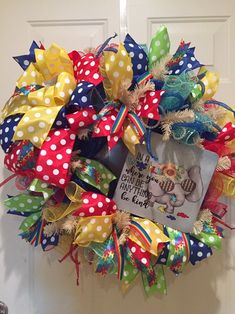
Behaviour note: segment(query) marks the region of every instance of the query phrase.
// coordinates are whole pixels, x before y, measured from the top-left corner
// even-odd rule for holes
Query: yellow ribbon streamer
[[[135,221],[143,227],[150,237],[152,241],[151,244],[150,248],[147,248],[146,245],[141,238],[135,231],[131,230],[130,229],[129,237],[131,240],[135,242],[144,249],[152,254],[156,256],[158,256],[160,252],[158,248],[159,243],[165,243],[170,241],[170,239],[164,234],[162,229],[157,226],[156,224],[151,221],[147,219],[143,219],[138,217],[133,217],[132,220]]]
[[[138,134],[137,134],[133,125],[131,124],[127,124],[129,125],[124,125],[124,133],[122,137],[122,139],[124,143],[127,147],[130,152],[131,152],[134,156],[136,152],[135,145],[140,143],[138,138]]]

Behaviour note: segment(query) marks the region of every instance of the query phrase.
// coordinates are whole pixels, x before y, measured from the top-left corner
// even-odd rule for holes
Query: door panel
[[[223,5],[220,0],[208,1],[206,2],[202,0],[195,1],[182,0],[178,2],[166,1],[162,2],[153,0],[129,0],[127,3],[127,14],[128,30],[132,36],[142,43],[149,43],[152,36],[156,31],[159,26],[163,24],[167,25],[172,43],[171,52],[175,51],[181,39],[192,42],[192,46],[196,46],[196,55],[200,61],[210,69],[218,71],[221,77],[220,88],[217,95],[217,98],[232,105],[234,103],[235,93],[233,89],[235,81],[235,64],[232,52],[235,48],[235,2],[228,0],[223,1]]]

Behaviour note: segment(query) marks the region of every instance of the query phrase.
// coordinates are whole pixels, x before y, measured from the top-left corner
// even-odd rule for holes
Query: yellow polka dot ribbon
[[[151,240],[148,245],[138,231],[138,229],[132,226],[131,225],[131,230],[129,234],[129,238],[136,243],[141,247],[152,254],[156,256],[159,256],[159,252],[160,254],[162,248],[158,246],[161,243],[166,243],[170,241],[170,239],[164,234],[163,230],[150,220],[136,217],[132,217],[132,221],[141,227],[148,235]]]
[[[99,216],[83,217],[79,219],[78,225],[76,230],[74,244],[76,244],[82,246],[87,246],[92,242],[97,242],[101,243],[105,241],[110,235],[112,231],[113,226],[112,223],[112,218],[114,214],[111,215],[101,216]]]
[[[213,97],[217,91],[219,82],[219,76],[217,73],[209,71],[206,70],[205,67],[201,67],[199,73],[200,74],[206,71],[205,75],[201,80],[205,87],[205,91],[202,97],[203,100],[205,101],[210,99],[213,98]]]
[[[115,100],[120,99],[121,95],[121,86],[125,80],[128,88],[130,86],[133,78],[133,73],[131,59],[122,43],[119,43],[118,49],[116,53],[112,51],[104,51],[102,63],[100,69],[101,73],[104,78],[103,82],[105,91],[110,100]]]
[[[131,124],[129,124],[124,126],[124,130],[123,134],[122,139],[124,143],[132,154],[135,155],[135,145],[140,143],[137,133],[134,126]]]
[[[63,106],[67,104],[73,91],[76,86],[76,81],[74,77],[72,62],[64,49],[54,44],[48,50],[36,49],[35,50],[36,63],[31,63],[22,76],[18,79],[16,84],[17,88],[21,89],[25,87],[32,87],[37,86],[37,88],[33,88],[27,95],[19,93],[12,97],[5,107],[3,113],[3,118],[13,114],[24,113],[24,115],[17,127],[13,139],[14,141],[26,139],[30,140],[36,147],[40,148],[47,136],[58,113]]]

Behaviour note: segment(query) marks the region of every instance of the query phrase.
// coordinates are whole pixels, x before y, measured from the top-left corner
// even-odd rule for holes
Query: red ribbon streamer
[[[73,245],[73,243],[72,242],[69,250],[68,253],[65,254],[64,257],[59,260],[60,263],[64,261],[67,257],[71,257],[70,258],[75,265],[76,273],[77,277],[76,282],[78,286],[79,284],[79,270],[80,262],[78,260],[78,247],[77,245]]]

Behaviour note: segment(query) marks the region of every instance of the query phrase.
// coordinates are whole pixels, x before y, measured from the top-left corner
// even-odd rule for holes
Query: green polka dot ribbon
[[[42,208],[40,207],[44,204],[44,200],[43,197],[29,195],[27,194],[19,194],[19,195],[12,197],[4,201],[5,204],[9,209],[20,212],[36,212]]]
[[[165,276],[164,273],[163,267],[162,265],[158,265],[154,267],[155,275],[156,273],[156,278],[155,283],[151,286],[149,286],[146,274],[144,273],[142,273],[142,277],[144,288],[145,291],[148,296],[157,292],[162,294],[166,294],[167,293]]]
[[[131,284],[135,279],[139,273],[139,270],[132,264],[126,260],[125,262],[123,275],[122,282],[122,288],[124,291],[128,289]]]
[[[75,172],[78,177],[79,178],[85,182],[93,186],[99,190],[104,194],[107,195],[109,190],[109,185],[112,181],[116,179],[116,178],[111,171],[110,171],[104,166],[100,163],[97,161],[81,157],[79,158],[80,164],[79,162],[79,167],[76,168]]]
[[[34,179],[31,183],[28,189],[29,189],[29,191],[37,192],[41,192],[45,201],[49,199],[54,193],[53,189],[48,188],[48,184],[38,179]]]
[[[199,234],[197,235],[193,234],[193,238],[194,237],[202,242],[211,248],[220,249],[221,247],[222,238],[218,235],[217,235],[215,230],[214,229],[210,224],[204,223],[203,231]]]
[[[165,26],[161,26],[161,27],[153,37],[151,41],[148,57],[149,61],[149,68],[151,69],[155,63],[159,61],[169,53],[170,49],[170,41],[167,29]]]
[[[40,219],[41,219],[42,213],[43,212],[39,211],[37,212],[36,212],[25,218],[22,222],[19,228],[22,232],[26,232],[29,231],[30,228]]]
[[[19,228],[22,232],[26,232],[27,231],[40,219],[42,214],[41,209],[42,205],[44,204],[44,200],[43,197],[29,195],[27,194],[20,194],[18,195],[13,197],[5,201],[5,205],[10,209],[16,211],[26,213],[31,213],[31,215],[30,215],[24,219]]]
[[[195,85],[191,92],[190,96],[190,100],[192,103],[196,103],[195,102],[200,100],[203,95],[202,92],[202,90],[199,84],[195,84]]]

